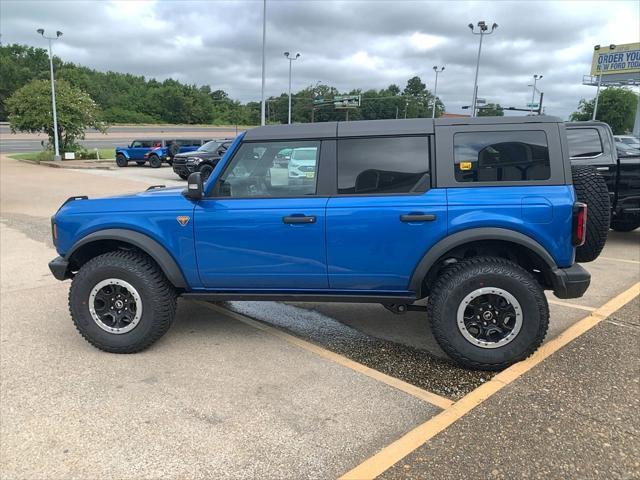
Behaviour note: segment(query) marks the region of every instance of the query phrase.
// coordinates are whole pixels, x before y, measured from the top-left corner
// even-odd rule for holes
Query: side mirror
[[[186,197],[192,200],[198,200],[202,199],[203,195],[203,184],[200,172],[194,172],[189,175],[187,182],[187,188],[182,192]]]

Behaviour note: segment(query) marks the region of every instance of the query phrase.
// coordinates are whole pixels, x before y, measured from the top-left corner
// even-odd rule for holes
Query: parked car
[[[151,166],[156,168],[162,165],[162,161],[166,162],[170,165],[172,165],[174,156],[181,153],[193,152],[210,140],[194,139],[177,139],[175,140],[168,140],[162,145],[156,147],[145,154],[145,158],[148,159]]]
[[[197,149],[209,140],[195,139],[165,139],[159,140],[133,140],[129,147],[116,147],[116,164],[120,167],[124,167],[128,166],[129,161],[135,161],[139,166],[144,165],[147,161],[154,168],[160,168],[163,162],[171,163],[174,156],[178,153],[193,151]]]
[[[630,148],[615,142],[610,127],[602,122],[594,121],[590,122],[573,122],[567,123],[567,134],[571,161],[573,165],[588,166],[596,169],[605,180],[610,200],[610,225],[613,230],[627,232],[640,227],[640,159],[632,150],[630,156],[620,149]]]
[[[623,144],[636,149],[640,149],[640,138],[630,135],[615,135],[614,137],[616,144]]]
[[[126,147],[116,147],[115,152],[116,164],[120,167],[126,167],[129,161],[134,161],[139,165],[144,165],[148,158],[144,156],[155,148],[163,145],[165,141],[160,139],[135,139]]]
[[[290,159],[287,165],[289,178],[303,178],[312,179],[315,177],[316,165],[316,148],[302,148],[296,148],[292,150]]]
[[[626,157],[640,157],[640,150],[629,145],[624,143],[616,143],[615,145],[617,153],[619,158]]]
[[[181,178],[186,180],[190,174],[198,171],[202,173],[203,182],[208,178],[220,159],[224,154],[232,143],[233,139],[218,139],[207,142],[194,151],[176,154],[173,158],[173,171]]]
[[[71,197],[52,218],[53,241],[60,256],[48,264],[56,279],[73,278],[69,296],[70,314],[81,335],[97,348],[114,353],[134,353],[148,347],[166,333],[174,319],[177,296],[206,301],[257,300],[353,302],[378,302],[393,312],[423,311],[441,348],[465,367],[497,370],[525,358],[538,348],[548,331],[549,311],[544,289],[563,299],[581,297],[590,284],[590,274],[573,259],[585,240],[587,207],[577,199],[566,144],[565,123],[553,117],[536,116],[334,122],[258,127],[237,137],[206,183],[198,171],[189,176],[187,188],[154,188],[138,194],[108,198]],[[285,169],[273,167],[278,152],[301,149],[315,176],[289,180]],[[591,181],[589,176],[579,176],[576,182]],[[427,298],[426,307],[414,302]]]

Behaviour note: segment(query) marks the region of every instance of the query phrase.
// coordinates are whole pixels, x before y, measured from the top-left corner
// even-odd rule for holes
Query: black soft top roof
[[[306,123],[287,125],[261,126],[247,131],[244,140],[249,141],[282,140],[287,139],[311,139],[366,136],[434,134],[434,126],[473,125],[513,124],[536,123],[563,123],[560,118],[549,116],[515,116],[513,117],[441,118],[435,120],[426,118],[412,119],[370,120],[363,121]]]

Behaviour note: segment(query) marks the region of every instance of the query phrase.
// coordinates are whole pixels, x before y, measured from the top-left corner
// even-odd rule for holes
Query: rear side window
[[[342,139],[338,140],[338,193],[367,195],[376,194],[399,194],[426,191],[429,185],[429,155],[428,140],[426,136],[416,137],[406,137],[397,137]]]
[[[602,142],[598,130],[594,128],[580,128],[578,129],[567,129],[567,137],[570,155],[571,158],[589,158],[601,155],[603,152]]]
[[[480,132],[458,133],[454,135],[455,169],[455,178],[457,182],[510,182],[540,180],[546,180],[550,178],[550,164],[548,146],[546,135],[543,131],[502,131],[500,132]]]

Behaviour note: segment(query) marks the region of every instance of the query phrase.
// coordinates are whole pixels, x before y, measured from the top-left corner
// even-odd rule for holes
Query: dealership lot
[[[184,185],[169,168],[130,167],[116,170],[60,170],[21,163],[1,156],[2,321],[0,327],[2,473],[5,478],[173,477],[180,478],[334,478],[351,470],[413,429],[448,410],[455,400],[464,403],[477,388],[494,384],[491,374],[462,370],[447,361],[431,336],[423,314],[394,315],[378,305],[295,304],[238,302],[214,306],[181,300],[175,326],[160,342],[141,354],[126,356],[110,355],[92,348],[75,332],[65,303],[69,284],[55,281],[45,265],[55,255],[50,240],[49,217],[63,200],[76,193],[96,196],[141,190],[153,184]],[[628,234],[612,233],[601,257],[587,266],[594,278],[586,297],[562,302],[550,295],[551,323],[546,345],[562,340],[560,334],[586,317],[606,311],[600,308],[627,291],[640,280],[640,229]],[[533,391],[519,384],[520,392],[511,391],[516,406]],[[492,470],[489,462],[481,458],[476,475],[487,477]],[[637,335],[618,335],[617,341],[637,342]],[[637,365],[638,349],[626,348],[632,361]],[[402,477],[393,468],[388,475]],[[583,361],[575,351],[575,364]],[[582,355],[592,354],[586,345]]]

